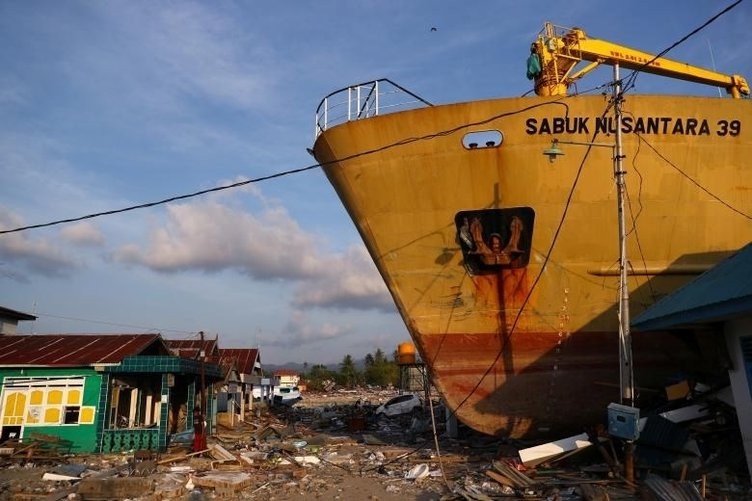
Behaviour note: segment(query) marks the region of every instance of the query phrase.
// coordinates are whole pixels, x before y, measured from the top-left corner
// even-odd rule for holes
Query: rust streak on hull
[[[496,333],[482,334],[450,333],[422,335],[422,350],[439,388],[460,419],[472,422],[475,428],[486,433],[520,438],[571,431],[573,422],[596,423],[603,421],[606,405],[619,399],[617,335],[613,332],[574,333],[562,342],[556,333],[528,333],[516,339],[511,353],[505,354]],[[715,346],[716,337],[713,332],[691,333],[661,333],[635,334],[634,347],[641,387],[645,388],[640,396],[644,404],[661,395],[666,382],[687,373],[712,375],[723,368],[723,358]]]

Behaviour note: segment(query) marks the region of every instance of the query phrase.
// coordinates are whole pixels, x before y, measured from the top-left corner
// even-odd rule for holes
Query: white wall
[[[725,337],[731,359],[732,368],[729,372],[730,381],[745,453],[749,473],[752,477],[752,381],[748,381],[745,364],[740,344],[740,337],[752,337],[752,315],[729,321],[724,324]]]

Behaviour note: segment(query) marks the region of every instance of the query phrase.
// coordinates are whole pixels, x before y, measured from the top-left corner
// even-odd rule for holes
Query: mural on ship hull
[[[504,209],[488,209],[457,212],[455,219],[455,224],[457,231],[457,239],[463,252],[464,264],[470,274],[477,275],[496,273],[501,269],[509,269],[524,268],[529,263],[534,217],[534,211],[530,206]]]

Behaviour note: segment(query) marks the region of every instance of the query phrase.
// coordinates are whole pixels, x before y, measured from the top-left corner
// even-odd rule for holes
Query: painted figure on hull
[[[455,219],[458,229],[458,239],[465,258],[465,264],[472,274],[479,274],[500,268],[516,268],[523,267],[528,263],[533,216],[532,209],[525,208],[517,209],[491,209],[458,213]]]

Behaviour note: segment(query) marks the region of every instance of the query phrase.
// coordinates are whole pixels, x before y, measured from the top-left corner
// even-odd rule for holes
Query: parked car
[[[275,387],[273,393],[273,400],[274,404],[278,404],[292,406],[303,398],[300,392],[298,386],[294,387]]]
[[[422,407],[422,400],[415,394],[404,394],[392,398],[378,407],[375,411],[376,415],[381,415],[389,417],[412,413],[412,412],[420,410]]]

